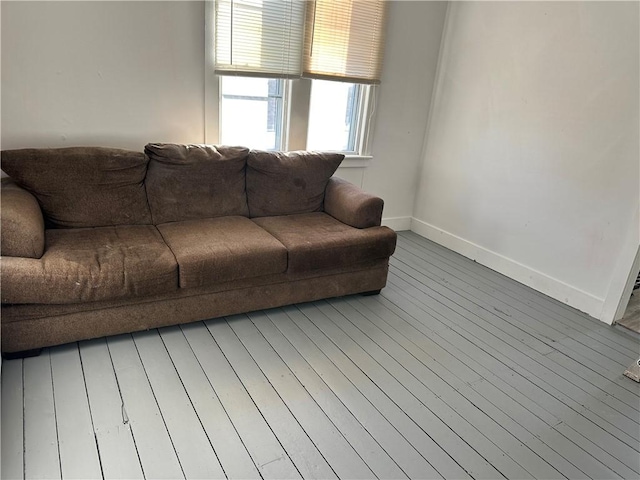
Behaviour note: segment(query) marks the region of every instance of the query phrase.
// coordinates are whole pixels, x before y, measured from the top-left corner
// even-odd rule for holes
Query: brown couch
[[[332,176],[344,156],[330,153],[250,151],[246,148],[198,145],[148,144],[145,153],[95,147],[2,151],[2,169],[11,177],[2,183],[1,301],[2,352],[19,352],[80,340],[188,322],[283,305],[357,293],[379,291],[386,283],[389,257],[395,249],[396,234],[380,224],[384,201]]]

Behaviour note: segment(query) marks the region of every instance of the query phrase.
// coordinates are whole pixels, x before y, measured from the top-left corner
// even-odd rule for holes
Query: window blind
[[[276,78],[296,78],[303,77],[371,84],[379,83],[382,65],[386,1],[380,0],[216,0],[214,29],[215,73],[221,75],[237,75]]]
[[[306,16],[303,77],[338,80],[360,83],[376,84],[380,82],[383,52],[384,30],[386,7],[384,0],[316,0],[309,3]]]
[[[298,0],[216,0],[214,13],[215,73],[278,78],[299,78],[302,70],[302,56],[304,37],[305,8],[307,2]]]

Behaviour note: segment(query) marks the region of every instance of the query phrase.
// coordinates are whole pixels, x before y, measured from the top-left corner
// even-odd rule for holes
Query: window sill
[[[373,157],[364,155],[351,155],[347,154],[344,159],[339,168],[364,168],[368,166]]]

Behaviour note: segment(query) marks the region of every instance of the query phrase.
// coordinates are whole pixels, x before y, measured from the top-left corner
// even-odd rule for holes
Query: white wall
[[[94,145],[139,149],[151,141],[203,142],[204,88],[204,4],[200,2],[68,2],[1,2],[2,70],[2,148],[51,147]]]
[[[639,4],[635,2],[453,2],[448,15],[414,215],[413,230],[609,323],[613,315],[602,308],[620,295],[620,278],[626,279],[639,243],[638,207],[639,195]]]
[[[385,198],[385,224],[397,229],[409,229],[418,182],[417,176],[430,106],[447,3],[430,1],[389,1],[384,63],[376,110],[376,122],[373,134],[372,150],[373,158],[369,167],[364,170],[363,188]]]

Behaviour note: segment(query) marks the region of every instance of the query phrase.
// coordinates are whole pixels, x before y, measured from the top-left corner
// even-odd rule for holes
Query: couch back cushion
[[[69,148],[8,150],[1,153],[1,168],[21,186],[32,193],[40,203],[47,226],[63,228],[150,224],[151,218],[144,186],[148,158],[141,152],[99,147],[67,147]]]
[[[155,143],[146,145],[145,150],[150,159],[146,182],[147,193],[154,224],[233,215],[245,217],[249,215],[245,185],[246,162],[249,149],[242,147],[170,144]]]
[[[322,211],[325,191],[328,181],[344,159],[344,155],[335,153],[305,152],[272,152],[251,150],[247,162],[247,195],[250,217],[258,217],[306,213]]]

